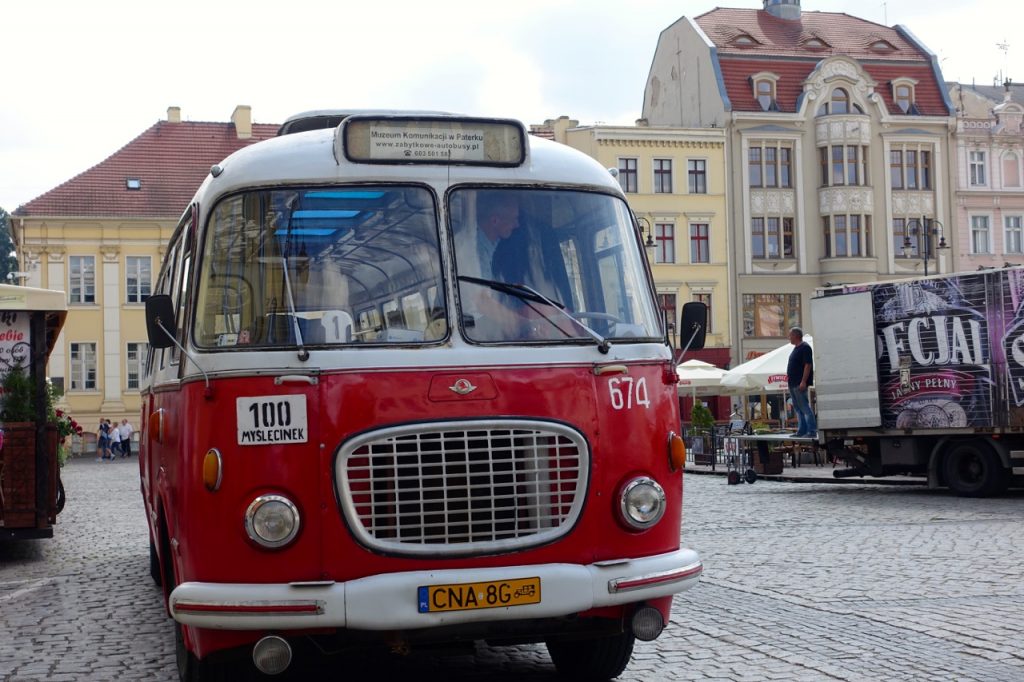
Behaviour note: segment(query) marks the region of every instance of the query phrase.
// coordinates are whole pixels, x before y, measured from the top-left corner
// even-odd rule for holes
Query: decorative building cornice
[[[120,245],[114,244],[102,244],[99,248],[105,263],[117,262],[120,252]]]
[[[724,149],[724,141],[694,140],[637,139],[625,138],[599,138],[596,143],[601,146],[606,146],[646,148],[675,148],[698,149]]]

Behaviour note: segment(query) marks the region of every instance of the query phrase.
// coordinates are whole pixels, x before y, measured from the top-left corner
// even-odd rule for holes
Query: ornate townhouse
[[[705,350],[687,353],[685,360],[696,358],[727,368],[732,350],[729,315],[730,302],[726,197],[725,136],[724,129],[601,125],[580,126],[578,121],[563,117],[530,127],[533,134],[545,136],[582,151],[615,172],[649,246],[648,252],[660,303],[671,325],[678,320],[683,302],[701,300],[709,306],[709,322]],[[724,420],[728,415],[728,400],[712,406]],[[678,348],[684,346],[688,338],[673,329],[672,336]],[[688,413],[688,403],[684,405],[684,419]]]
[[[738,360],[781,345],[793,324],[814,332],[808,301],[821,286],[950,271],[956,253],[949,175],[953,111],[935,56],[903,26],[887,27],[841,13],[803,11],[798,0],[765,0],[763,10],[718,8],[693,19],[683,17],[663,31],[659,38],[644,93],[643,116],[650,126],[726,130],[728,224],[732,230],[729,257],[734,274],[732,310]]]
[[[230,123],[182,121],[179,108],[169,107],[167,121],[159,121],[101,163],[16,209],[10,218],[21,270],[29,273],[23,284],[68,292],[68,318],[49,361],[48,376],[65,390],[65,406],[87,429],[97,425],[99,418],[138,420],[140,367],[148,350],[143,305],[161,265],[167,243],[190,199],[212,166],[239,148],[276,135],[278,125],[252,124],[249,106],[236,107]]]
[[[964,271],[1009,264],[1024,264],[1024,127],[1024,86],[1007,82],[1001,86],[981,86],[949,83],[949,95],[957,111],[955,142],[955,213],[958,226],[955,268]]]

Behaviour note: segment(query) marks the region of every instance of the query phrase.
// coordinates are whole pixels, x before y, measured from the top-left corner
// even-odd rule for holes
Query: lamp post
[[[903,247],[904,257],[910,258],[914,244],[911,239],[911,235],[922,236],[924,248],[922,256],[924,265],[924,276],[928,277],[928,261],[932,254],[932,237],[938,237],[936,250],[944,250],[949,248],[944,236],[942,223],[935,219],[923,217],[919,220],[908,221],[907,236],[906,234]],[[936,266],[938,264],[936,253]]]
[[[648,260],[652,263],[654,262],[657,245],[654,240],[650,221],[646,218],[633,213],[634,217],[639,227],[642,236],[646,236],[643,243]]]

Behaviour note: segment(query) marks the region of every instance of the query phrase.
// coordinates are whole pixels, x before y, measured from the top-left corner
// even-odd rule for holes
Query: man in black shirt
[[[815,417],[808,400],[808,389],[813,383],[813,356],[811,347],[803,340],[803,329],[794,326],[789,332],[789,339],[794,348],[789,357],[787,369],[788,384],[798,421],[798,429],[795,435],[799,437],[809,436],[815,438],[817,429]]]

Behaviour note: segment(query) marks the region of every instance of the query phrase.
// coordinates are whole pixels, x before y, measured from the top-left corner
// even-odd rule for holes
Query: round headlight
[[[638,477],[630,481],[624,486],[621,496],[621,512],[623,520],[630,526],[641,530],[649,528],[656,524],[664,514],[666,497],[663,488],[653,479],[649,477]]]
[[[265,547],[274,548],[283,547],[292,541],[298,533],[300,520],[297,508],[289,499],[278,495],[265,495],[256,498],[249,506],[245,515],[245,525],[247,533],[253,541]]]

